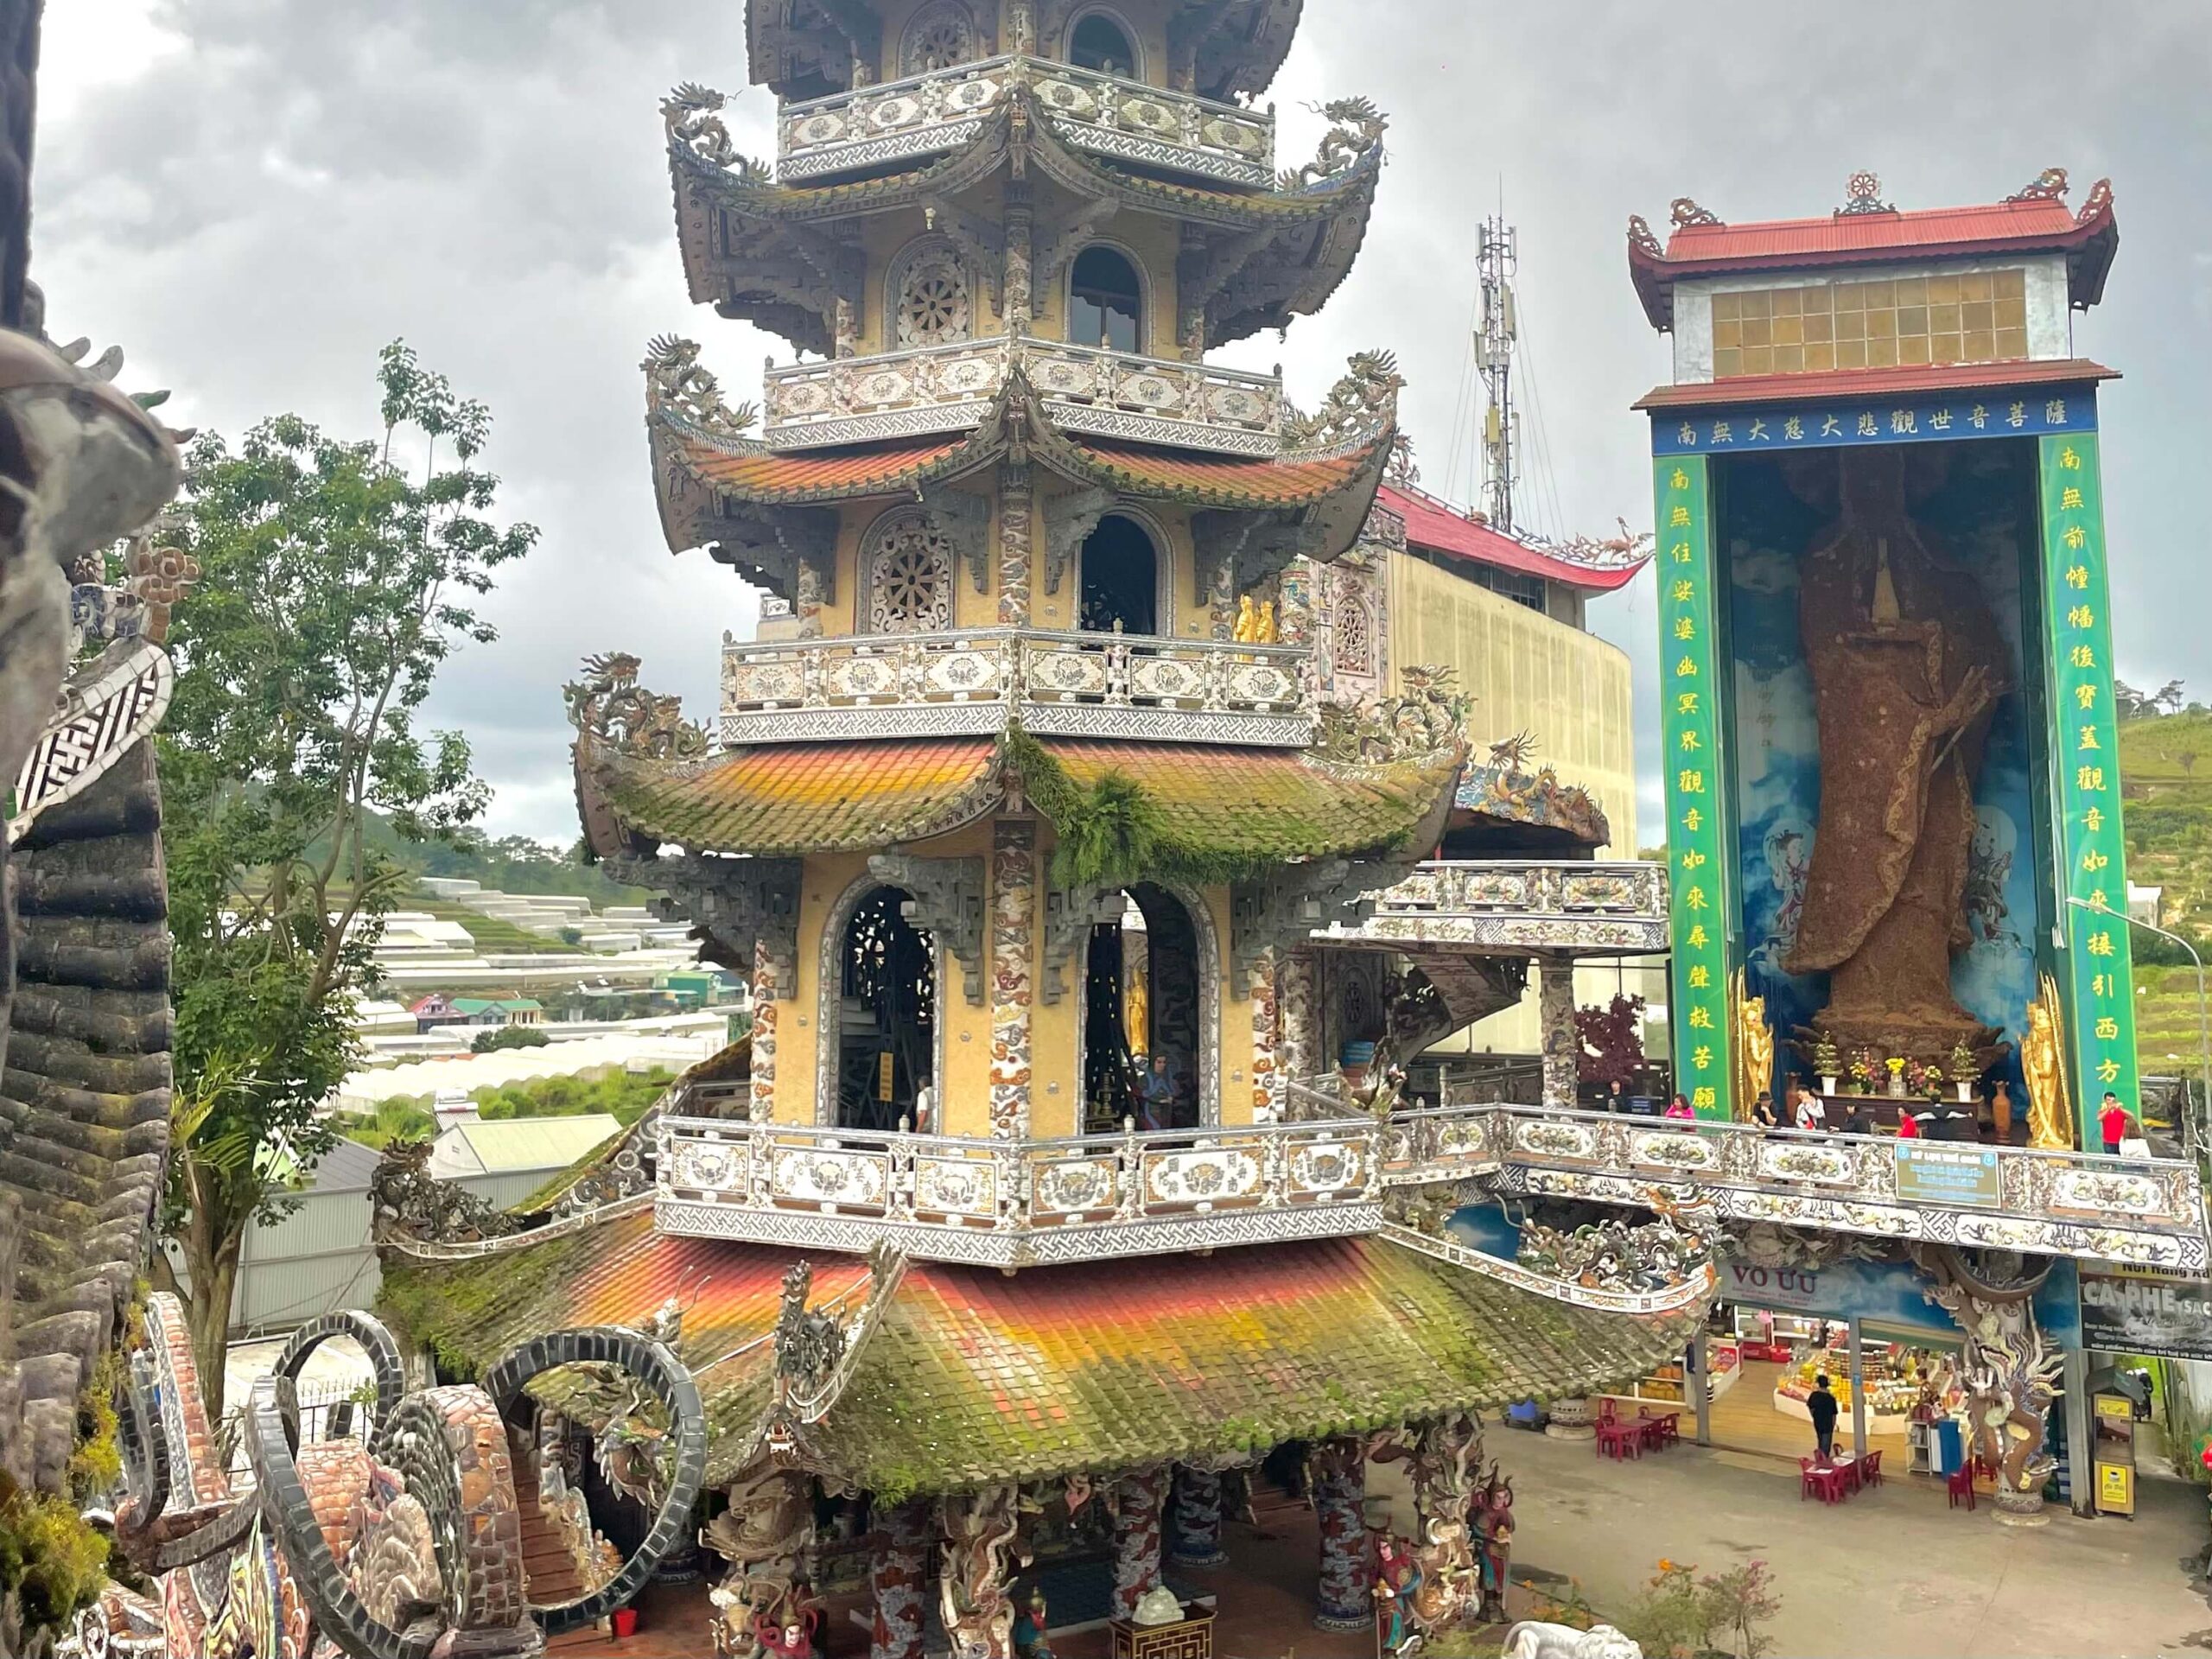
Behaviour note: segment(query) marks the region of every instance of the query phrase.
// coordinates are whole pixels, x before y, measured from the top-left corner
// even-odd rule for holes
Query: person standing
[[[1908,1109],[1899,1109],[1897,1135],[1899,1140],[1910,1140],[1922,1138],[1923,1133],[1919,1122],[1916,1115]]]
[[[1675,1120],[1694,1119],[1694,1114],[1686,1096],[1678,1092],[1673,1097],[1664,1114],[1666,1118]]]
[[[1816,1462],[1823,1466],[1833,1462],[1834,1428],[1840,1409],[1839,1402],[1829,1388],[1829,1378],[1824,1374],[1815,1376],[1815,1387],[1806,1401],[1816,1439]]]
[[[2113,1091],[2106,1091],[2099,1120],[2104,1152],[2108,1155],[2119,1156],[2121,1141],[2130,1137],[2132,1126],[2131,1116]]]

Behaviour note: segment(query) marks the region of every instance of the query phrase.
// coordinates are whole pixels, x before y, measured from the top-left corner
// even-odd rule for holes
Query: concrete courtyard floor
[[[2182,1567],[2207,1542],[2206,1501],[2199,1490],[2172,1480],[2140,1482],[2137,1517],[2083,1521],[2056,1509],[2049,1526],[2019,1529],[1999,1525],[1986,1498],[1976,1512],[1948,1509],[1940,1484],[1894,1477],[1837,1506],[1798,1500],[1794,1463],[1688,1445],[1626,1464],[1597,1459],[1589,1445],[1491,1427],[1486,1448],[1515,1479],[1516,1529],[1511,1575],[1559,1592],[1571,1576],[1601,1614],[1625,1609],[1664,1557],[1710,1573],[1757,1555],[1771,1563],[1783,1610],[1772,1626],[1777,1659],[2027,1659],[2095,1655],[2120,1659],[2212,1649],[2212,1611]]]

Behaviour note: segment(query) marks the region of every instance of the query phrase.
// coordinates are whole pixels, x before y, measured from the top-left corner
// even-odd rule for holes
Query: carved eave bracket
[[[949,951],[962,966],[963,995],[972,1006],[982,1006],[985,1000],[985,893],[984,860],[979,856],[941,858],[893,853],[872,855],[868,862],[870,873],[885,884],[900,888],[911,895],[906,918],[914,926],[930,931],[937,944]]]
[[[974,591],[980,595],[989,591],[991,503],[988,497],[949,488],[926,493],[924,507],[938,529],[948,537],[967,566]],[[825,591],[825,598],[835,597]]]
[[[1120,919],[1125,902],[1119,888],[1084,887],[1048,893],[1046,900],[1042,966],[1038,989],[1039,1000],[1046,1004],[1056,1003],[1064,993],[1063,972],[1087,944],[1096,926]]]
[[[686,854],[610,860],[607,872],[614,880],[654,889],[670,896],[655,903],[665,920],[691,922],[727,964],[749,972],[756,941],[766,946],[778,986],[794,985],[801,862],[796,858],[747,858]]]
[[[1078,548],[1118,499],[1116,491],[1103,486],[1085,486],[1045,497],[1042,503],[1046,537],[1045,592],[1056,594]]]
[[[1354,927],[1373,911],[1367,895],[1390,883],[1389,875],[1374,876],[1371,867],[1340,856],[1288,866],[1257,880],[1232,885],[1230,966],[1238,996],[1249,996],[1271,950],[1306,943],[1314,932],[1338,924]]]

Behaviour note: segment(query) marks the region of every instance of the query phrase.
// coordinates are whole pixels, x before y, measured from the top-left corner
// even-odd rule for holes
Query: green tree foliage
[[[480,1053],[529,1047],[548,1046],[552,1040],[543,1030],[534,1027],[508,1026],[479,1032],[471,1040],[471,1052]]]
[[[380,354],[381,437],[346,441],[289,414],[263,421],[232,446],[209,434],[189,451],[183,534],[203,573],[170,635],[181,673],[159,749],[175,950],[176,1076],[184,1108],[163,1220],[191,1274],[188,1311],[210,1412],[220,1411],[224,1330],[245,1230],[280,1205],[283,1173],[309,1169],[330,1138],[313,1113],[357,1058],[347,1017],[354,994],[369,986],[380,925],[412,877],[370,831],[372,811],[407,843],[449,839],[481,812],[488,797],[459,733],[422,731],[418,717],[441,665],[461,645],[495,637],[474,606],[500,568],[528,552],[537,531],[493,519],[498,480],[478,466],[491,417],[396,341]]]

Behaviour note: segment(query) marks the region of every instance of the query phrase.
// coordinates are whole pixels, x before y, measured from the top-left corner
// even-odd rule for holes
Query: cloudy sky
[[[544,532],[490,607],[503,639],[454,659],[432,713],[469,733],[496,792],[493,830],[573,836],[559,685],[582,654],[617,647],[641,655],[649,683],[709,711],[721,632],[752,627],[753,598],[723,567],[664,550],[651,501],[637,362],[649,334],[682,330],[741,395],[781,342],[688,307],[677,266],[656,101],[677,79],[744,88],[742,0],[49,0],[35,183],[34,261],[54,334],[124,345],[132,387],[174,387],[169,419],[230,433],[282,409],[360,435],[375,423],[374,353],[397,335],[492,408],[506,509]],[[1413,378],[1403,407],[1427,485],[1466,497],[1471,469],[1450,442],[1464,368],[1475,223],[1501,200],[1522,237],[1521,314],[1545,454],[1530,502],[1544,530],[1649,524],[1643,423],[1626,405],[1666,375],[1666,346],[1643,321],[1624,270],[1624,223],[1688,194],[1729,219],[1822,213],[1840,202],[1847,174],[1871,167],[1902,207],[1997,200],[2050,165],[2114,181],[2124,241],[2102,308],[2077,321],[2076,349],[2126,371],[2103,405],[2120,670],[2138,683],[2180,677],[2212,694],[2200,489],[2212,448],[2211,6],[2160,3],[2063,7],[2035,0],[1819,5],[1310,0],[1299,41],[1274,88],[1283,162],[1302,160],[1324,125],[1307,104],[1358,92],[1390,114],[1389,165],[1361,261],[1324,315],[1221,354],[1249,368],[1282,362],[1294,397],[1310,404],[1354,349],[1390,347]],[[1656,755],[1649,578],[1593,607],[1593,625],[1634,658],[1645,770]],[[746,149],[772,151],[766,92],[738,99],[732,125]]]

